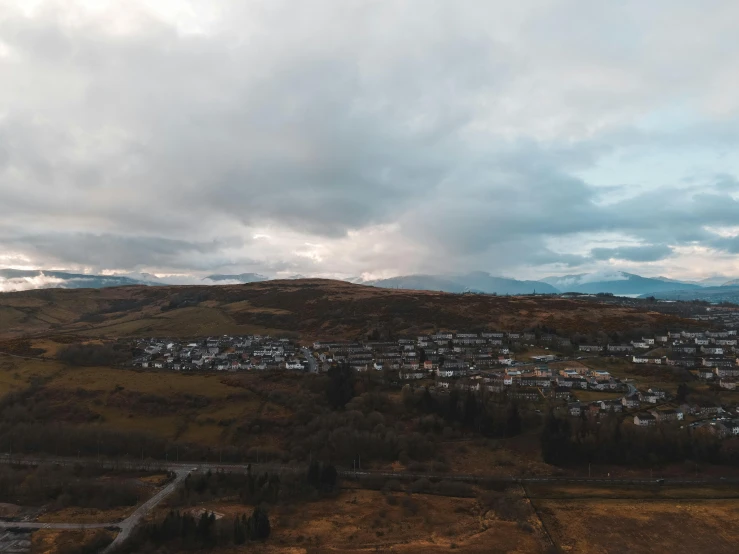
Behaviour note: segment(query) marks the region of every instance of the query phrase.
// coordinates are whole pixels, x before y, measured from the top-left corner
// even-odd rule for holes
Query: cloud
[[[0,91],[0,251],[29,266],[180,274],[196,280],[211,272],[322,275],[394,275],[402,273],[483,270],[522,277],[542,276],[551,272],[643,270],[678,276],[694,271],[695,248],[709,249],[728,274],[738,249],[731,238],[716,235],[709,227],[739,225],[739,99],[735,31],[730,23],[739,17],[739,5],[715,1],[708,10],[685,0],[585,6],[566,1],[542,0],[524,5],[478,0],[456,3],[416,0],[398,3],[316,0],[308,4],[276,0],[223,0],[217,3],[153,1],[109,2],[0,0],[0,81],[14,84]],[[597,237],[612,232],[623,239],[603,245]]]
[[[671,247],[664,245],[647,245],[643,246],[628,246],[612,248],[594,248],[591,252],[592,257],[598,260],[605,260],[614,259],[627,260],[637,262],[654,262],[669,257],[673,252]]]
[[[134,236],[125,236],[106,234],[74,233],[76,234],[59,233],[55,234],[28,235],[7,239],[0,238],[0,244],[8,248],[17,248],[49,263],[64,263],[95,268],[99,270],[107,268],[136,268],[142,266],[195,267],[205,259],[209,259],[214,264],[225,248],[242,246],[243,242],[239,239],[231,238],[219,239],[208,242],[194,242],[158,237]]]
[[[0,292],[11,292],[35,289],[44,288],[52,288],[64,283],[64,279],[46,276],[43,273],[37,276],[32,276],[12,278],[8,278],[0,277]]]

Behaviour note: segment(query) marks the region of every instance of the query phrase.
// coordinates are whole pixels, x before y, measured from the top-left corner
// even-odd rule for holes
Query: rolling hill
[[[436,292],[386,289],[331,280],[305,279],[259,282],[242,285],[131,287],[95,289],[45,289],[0,294],[0,338],[34,335],[71,334],[85,337],[192,336],[262,333],[299,335],[304,340],[332,338],[360,338],[375,330],[383,337],[406,335],[413,336],[439,329],[459,330],[522,329],[540,324],[563,331],[588,332],[595,328],[608,332],[643,327],[662,328],[686,323],[678,318],[617,305],[552,297],[507,297],[483,295],[462,295]]]

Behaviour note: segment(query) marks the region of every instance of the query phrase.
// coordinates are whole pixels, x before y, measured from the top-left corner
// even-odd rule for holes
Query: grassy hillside
[[[595,328],[606,332],[644,327],[660,328],[688,324],[674,317],[617,306],[578,300],[543,297],[499,297],[483,295],[460,295],[436,292],[383,289],[330,280],[306,279],[219,286],[128,287],[78,290],[50,289],[0,294],[0,340],[27,335],[74,334],[87,337],[168,336],[264,333],[295,333],[304,339],[327,338],[356,338],[376,330],[383,336],[424,333],[438,329],[461,330],[507,329],[516,330],[541,324],[566,332],[587,332]]]

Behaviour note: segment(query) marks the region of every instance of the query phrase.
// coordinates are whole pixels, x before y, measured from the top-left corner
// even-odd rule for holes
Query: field
[[[32,360],[0,356],[0,398],[8,393],[27,389],[32,382],[43,382],[43,388],[39,393],[39,399],[48,404],[56,422],[66,422],[95,429],[142,432],[170,440],[179,440],[213,447],[226,443],[235,423],[262,417],[276,422],[290,414],[289,410],[255,394],[243,387],[251,376],[229,376],[231,385],[220,375],[204,375],[140,371],[99,367],[72,367],[53,360]],[[254,437],[255,446],[271,446],[274,440],[266,436],[263,441]]]
[[[296,506],[280,505],[270,508],[270,515],[273,531],[267,546],[248,551],[265,552],[372,552],[431,553],[455,551],[476,553],[545,553],[545,545],[533,512],[527,525],[498,519],[494,513],[481,507],[476,499],[401,493],[385,494],[375,491],[357,489],[344,491],[337,497],[302,503]],[[218,502],[204,504],[199,507],[228,516],[240,514],[246,510],[245,506]]]
[[[555,501],[536,501],[537,506],[550,533],[562,550],[575,554],[615,554],[622,553],[637,554],[659,552],[669,552],[675,554],[706,552],[718,554],[736,552],[739,536],[737,521],[739,514],[739,503],[735,501],[649,501],[627,500],[585,500]]]
[[[117,533],[105,530],[66,530],[45,529],[33,532],[31,542],[31,553],[36,554],[69,554],[73,552],[93,552],[98,551],[113,540]]]

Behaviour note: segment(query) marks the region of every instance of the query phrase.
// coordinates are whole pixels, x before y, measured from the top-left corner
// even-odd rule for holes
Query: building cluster
[[[512,398],[534,401],[545,398],[568,399],[573,389],[611,391],[621,390],[625,386],[606,371],[590,369],[578,364],[574,368],[552,369],[546,364],[559,359],[553,354],[531,356],[533,364],[517,362],[511,352],[518,347],[535,341],[556,349],[572,346],[570,340],[553,335],[522,332],[488,332],[484,333],[441,333],[385,342],[315,342],[313,348],[322,364],[346,363],[358,371],[380,371],[390,373],[402,382],[433,380],[433,386],[441,390],[454,389],[505,393]]]
[[[658,365],[677,366],[692,370],[696,370],[699,378],[705,380],[715,380],[723,388],[734,390],[739,383],[739,355],[737,331],[733,330],[701,331],[673,331],[666,334],[634,341],[629,344],[579,345],[579,351],[615,356],[628,355],[632,363]],[[657,354],[653,352],[658,349],[662,351]]]
[[[689,416],[688,425],[703,427],[721,437],[739,435],[739,425],[719,407],[672,403],[669,393],[658,388],[638,389],[603,370],[590,368],[549,353],[533,356],[526,363],[516,360],[515,352],[534,344],[551,351],[574,351],[570,339],[551,334],[523,332],[441,333],[387,341],[317,341],[310,349],[290,340],[257,335],[212,337],[190,340],[151,338],[137,340],[133,345],[134,356],[130,363],[134,367],[183,371],[291,370],[314,372],[327,369],[335,364],[346,364],[360,372],[380,372],[389,382],[412,383],[430,387],[440,393],[453,390],[486,392],[521,401],[549,401],[572,417],[599,417],[606,414],[621,413],[639,427],[648,427],[664,423],[681,422]],[[633,363],[685,367],[704,380],[711,380],[723,389],[739,389],[739,338],[735,329],[707,331],[675,331],[618,344],[580,344],[574,347],[583,357],[596,356],[622,357]],[[577,391],[619,392],[623,395],[590,402],[577,401]]]
[[[285,339],[278,339],[267,336],[252,335],[248,336],[226,336],[202,338],[190,341],[177,339],[149,338],[137,340],[134,344],[134,356],[130,363],[133,367],[176,370],[177,371],[223,371],[284,369],[293,370],[311,370],[315,363],[309,353],[304,352],[295,342]]]

